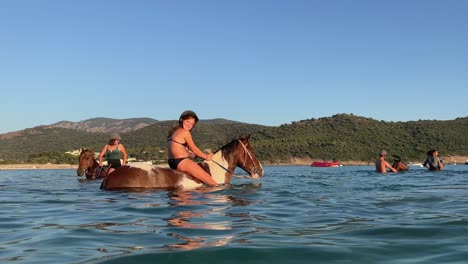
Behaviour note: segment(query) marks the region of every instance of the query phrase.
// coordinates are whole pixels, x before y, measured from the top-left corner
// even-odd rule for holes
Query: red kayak
[[[341,166],[339,162],[329,162],[325,161],[321,162],[319,161],[315,161],[310,165],[313,167],[339,167]]]

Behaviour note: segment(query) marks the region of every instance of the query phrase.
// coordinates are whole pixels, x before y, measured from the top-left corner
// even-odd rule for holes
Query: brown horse
[[[80,155],[79,158],[79,165],[77,169],[77,175],[82,177],[84,173],[87,179],[91,179],[104,178],[107,174],[108,167],[105,167],[99,166],[99,164],[96,160],[94,156],[94,151],[90,149],[81,149]]]
[[[204,186],[201,182],[189,174],[169,168],[156,167],[149,165],[137,167],[133,166],[123,166],[116,169],[105,178],[101,185],[101,189],[113,190],[120,189],[181,189],[179,188],[188,189]],[[213,178],[217,183],[221,184],[230,182],[235,168],[240,167],[252,177],[257,179],[263,176],[264,171],[262,165],[258,160],[249,141],[250,135],[236,139],[225,145],[215,152],[213,158],[200,164]]]
[[[401,157],[396,155],[392,155],[392,157],[394,160],[392,167],[398,171],[398,172],[403,171],[407,171],[409,168],[408,164],[402,161]]]

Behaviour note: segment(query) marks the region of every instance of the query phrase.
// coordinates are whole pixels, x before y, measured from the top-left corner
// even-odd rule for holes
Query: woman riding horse
[[[139,167],[133,166],[123,166],[118,168],[104,179],[101,185],[101,189],[115,190],[116,189],[145,189],[162,188],[166,189],[189,188],[195,188],[203,186],[202,182],[188,173],[168,168],[156,167],[148,164]],[[249,174],[250,177],[258,179],[263,176],[264,171],[260,162],[257,158],[249,141],[250,136],[245,136],[234,140],[217,150],[210,161],[204,161],[200,166],[211,175],[212,179],[218,184],[226,184],[230,182],[236,167],[240,167]]]

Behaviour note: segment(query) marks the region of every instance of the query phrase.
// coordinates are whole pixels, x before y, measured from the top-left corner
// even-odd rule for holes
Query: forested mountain
[[[388,153],[402,156],[407,160],[423,160],[426,156],[426,152],[433,147],[439,149],[444,156],[457,155],[464,156],[468,155],[468,140],[466,136],[468,132],[468,117],[447,121],[434,121],[424,120],[408,122],[387,122],[346,114],[340,114],[329,118],[325,118],[304,120],[266,130],[258,134],[255,144],[265,160],[280,160],[290,157],[307,157],[326,160],[343,160],[366,161],[375,160],[379,149],[386,149]]]
[[[215,150],[232,140],[242,135],[251,134],[251,139],[260,160],[266,163],[286,163],[295,158],[349,161],[370,161],[376,159],[379,149],[386,149],[388,153],[402,156],[407,160],[420,161],[424,159],[428,150],[432,148],[438,148],[443,156],[468,156],[468,117],[448,121],[424,120],[405,122],[388,122],[347,114],[339,114],[331,117],[298,121],[274,127],[243,123],[224,119],[200,120],[192,133],[195,140],[202,149],[208,148]],[[81,148],[92,148],[99,151],[108,140],[109,133],[87,132],[82,130],[49,126],[42,126],[21,131],[16,136],[0,139],[0,162],[49,162],[56,163],[65,162],[69,163],[76,162],[76,157],[63,156],[64,152]],[[157,121],[151,125],[136,130],[121,134],[129,155],[141,160],[154,160],[162,163],[166,158],[166,138],[169,129],[176,125],[178,121]],[[97,122],[95,127],[101,126]]]
[[[137,130],[153,124],[159,121],[149,118],[139,118],[119,119],[115,119],[99,117],[77,122],[65,121],[58,122],[48,126],[49,127],[56,127],[63,128],[80,130],[88,132],[99,132],[103,133],[122,132],[129,132]]]

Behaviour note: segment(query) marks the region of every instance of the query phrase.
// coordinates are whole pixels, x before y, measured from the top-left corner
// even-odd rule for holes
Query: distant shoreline
[[[76,164],[11,164],[0,164],[0,170],[31,170],[64,169],[77,169],[78,165]],[[310,166],[313,161],[324,161],[317,159],[294,159],[287,162],[269,162],[261,163],[265,166]],[[463,165],[468,160],[468,156],[452,156],[448,157],[443,157],[447,165],[448,164],[454,164]],[[344,166],[366,166],[373,165],[373,162],[357,161],[341,161],[340,163]],[[419,161],[407,161],[408,164],[421,164],[423,160]],[[167,167],[167,164],[156,164],[153,166],[163,167]],[[392,160],[393,159],[389,158],[388,160],[391,164]]]
[[[19,164],[0,164],[0,170],[41,170],[64,169],[77,169],[79,164]],[[293,160],[295,161],[288,162],[266,163],[262,163],[262,165],[267,166],[310,166],[312,163],[312,161],[309,162],[304,160]],[[372,165],[367,162],[357,161],[348,161],[340,163],[345,166],[349,166]],[[161,167],[168,167],[168,164],[154,164],[154,166]]]
[[[0,170],[26,170],[45,169],[77,169],[78,165],[62,164],[0,164]]]
[[[3,170],[42,170],[61,169],[75,169],[75,171],[78,167],[78,164],[0,164],[0,171]],[[165,164],[156,164],[153,166],[164,167],[169,167]]]

